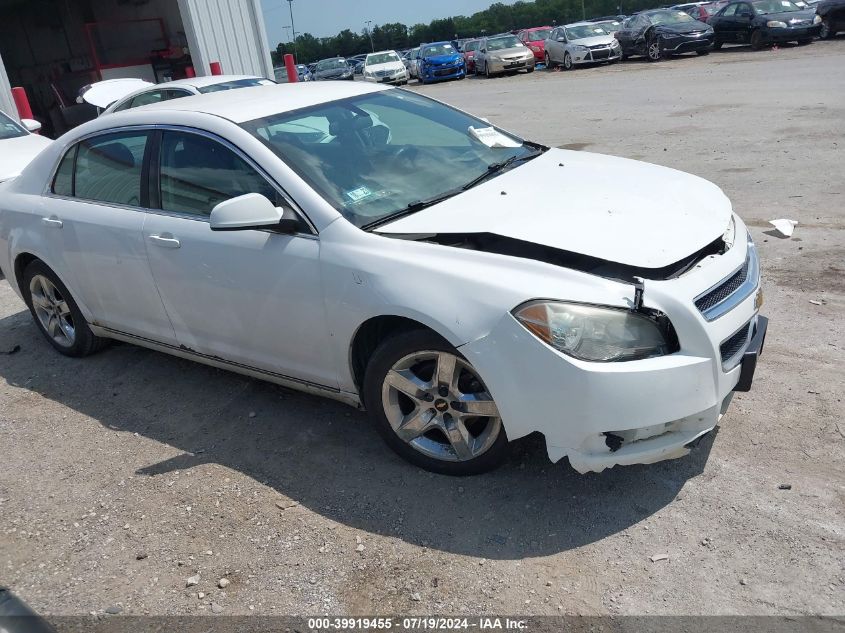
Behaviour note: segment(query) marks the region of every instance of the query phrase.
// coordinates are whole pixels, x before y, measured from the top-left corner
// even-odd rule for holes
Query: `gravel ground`
[[[770,332],[752,393],[738,395],[718,432],[683,460],[580,476],[565,463],[551,465],[536,437],[515,444],[511,462],[497,472],[465,480],[436,476],[405,465],[384,446],[359,412],[336,404],[131,346],[120,344],[82,362],[58,356],[40,337],[21,303],[4,281],[0,287],[0,581],[44,614],[69,615],[105,611],[139,614],[429,614],[844,614],[845,605],[844,455],[845,237],[845,38],[756,54],[741,48],[656,64],[632,61],[623,65],[427,86],[423,92],[480,114],[503,126],[550,145],[621,155],[683,169],[723,186],[760,246]],[[782,217],[799,220],[793,239],[779,239],[766,221]]]

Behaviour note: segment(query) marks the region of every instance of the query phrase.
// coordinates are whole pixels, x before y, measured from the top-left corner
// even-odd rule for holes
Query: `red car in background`
[[[475,69],[475,57],[481,40],[475,39],[477,40],[468,40],[464,42],[462,48],[467,74],[474,73]]]
[[[710,17],[717,12],[728,3],[728,0],[716,0],[718,1],[703,3],[700,2],[676,5],[671,8],[680,10],[685,12],[695,19],[705,23],[707,23]]]
[[[545,26],[521,30],[517,34],[518,39],[524,43],[532,52],[535,58],[535,62],[544,63],[544,46],[545,40],[551,33],[553,27]]]

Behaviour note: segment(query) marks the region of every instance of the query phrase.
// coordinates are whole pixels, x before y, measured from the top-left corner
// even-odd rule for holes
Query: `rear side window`
[[[215,206],[223,201],[249,193],[260,193],[275,202],[278,196],[275,190],[264,177],[233,151],[216,141],[207,137],[186,132],[164,131],[161,144],[160,177],[161,204],[162,210],[208,217]]]
[[[52,188],[52,192],[57,195],[70,197],[73,196],[73,175],[74,163],[77,146],[74,146],[66,152],[60,164],[55,176]]]
[[[103,135],[79,143],[76,163],[73,196],[87,200],[132,206],[141,206],[141,173],[148,136],[147,132],[126,132]]]

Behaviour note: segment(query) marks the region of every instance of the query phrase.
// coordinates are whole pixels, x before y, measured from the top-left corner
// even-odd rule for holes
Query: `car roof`
[[[581,21],[579,22],[566,24],[565,23],[564,28],[579,26],[595,26],[600,23],[588,21]]]
[[[544,30],[554,28],[550,26],[537,26],[539,27],[534,27],[522,29],[521,28],[520,32],[531,32],[539,30]]]
[[[365,58],[373,55],[377,55],[387,53],[394,53],[398,54],[396,50],[390,49],[386,49],[386,50],[371,52],[373,53],[369,53],[364,56]]]
[[[386,86],[364,82],[298,82],[291,84],[283,84],[252,87],[239,90],[224,91],[165,101],[136,108],[114,115],[124,117],[140,111],[175,111],[204,113],[221,117],[239,124],[248,121],[280,113],[292,111],[341,99],[394,89]]]

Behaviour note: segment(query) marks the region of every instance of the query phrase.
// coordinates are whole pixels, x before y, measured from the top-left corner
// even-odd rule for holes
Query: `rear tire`
[[[713,50],[719,50],[721,49],[723,45],[722,41],[718,39],[714,39],[713,46]]]
[[[408,461],[426,470],[442,474],[460,476],[480,474],[500,466],[509,453],[507,437],[496,407],[480,378],[462,354],[434,332],[422,329],[396,333],[381,343],[367,365],[362,392],[364,403],[380,435],[395,452]],[[491,415],[473,417],[466,413],[463,402],[470,402],[479,412]]]
[[[545,56],[545,63],[547,70],[553,70],[556,66],[555,62],[553,62],[548,53],[549,52],[546,52],[544,58]]]
[[[71,357],[82,357],[90,355],[103,348],[109,341],[94,335],[68,289],[51,269],[40,260],[35,260],[27,266],[23,274],[21,287],[22,293],[38,328],[47,340],[59,353]]]

